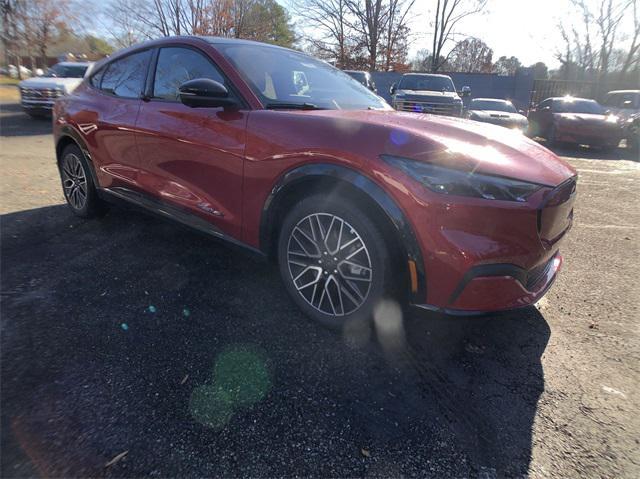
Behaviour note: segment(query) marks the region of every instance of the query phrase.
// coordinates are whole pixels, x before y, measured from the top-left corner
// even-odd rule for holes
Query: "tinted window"
[[[151,55],[151,51],[147,50],[142,52],[136,53],[115,61],[109,64],[104,72],[101,84],[101,89],[117,96],[127,98],[139,98],[144,88],[148,63]]]
[[[455,88],[451,79],[447,77],[432,76],[426,75],[410,75],[403,75],[403,76],[397,89],[404,90],[429,91],[439,91],[454,92]]]
[[[639,98],[640,100],[640,93],[633,92],[629,92],[622,95],[619,107],[624,108],[635,108],[640,103]]]
[[[154,97],[171,100],[179,100],[178,89],[180,85],[189,80],[200,78],[206,78],[214,80],[225,85],[225,81],[223,76],[207,57],[200,53],[188,48],[173,47],[171,48],[162,48],[159,53],[154,82]]]
[[[233,64],[262,102],[269,108],[278,107],[278,104],[309,104],[328,109],[389,109],[388,105],[358,82],[354,81],[345,73],[324,62],[307,55],[287,49],[259,45],[231,44],[216,44],[217,49]],[[296,83],[296,77],[301,79],[303,74],[306,80],[304,84]]]
[[[495,100],[472,100],[469,107],[470,110],[476,110],[499,111],[517,113],[517,111],[511,102]]]
[[[86,71],[89,65],[68,65],[56,64],[48,70],[44,76],[47,77],[74,78],[83,78]]]
[[[561,113],[572,113],[595,114],[604,114],[605,110],[600,104],[593,100],[579,99],[566,99],[561,100],[555,100],[553,104],[553,111]]]

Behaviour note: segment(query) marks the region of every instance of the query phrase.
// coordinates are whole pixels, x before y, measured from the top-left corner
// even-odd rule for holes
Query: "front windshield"
[[[560,113],[572,113],[595,114],[605,114],[605,109],[600,104],[593,100],[555,100],[553,110]]]
[[[325,63],[307,55],[290,50],[258,45],[235,44],[215,45],[219,50],[237,69],[265,106],[273,106],[279,104],[306,104],[312,107],[328,109],[391,109],[386,102],[343,72]]]
[[[447,77],[424,75],[411,75],[404,75],[401,80],[398,89],[403,90],[430,91],[437,91],[454,92],[455,88],[451,79]]]
[[[469,110],[476,110],[499,111],[505,112],[517,113],[517,111],[511,102],[495,100],[474,100],[470,103]]]
[[[86,71],[88,67],[87,65],[66,65],[56,64],[48,70],[44,76],[47,77],[72,78],[83,78]]]

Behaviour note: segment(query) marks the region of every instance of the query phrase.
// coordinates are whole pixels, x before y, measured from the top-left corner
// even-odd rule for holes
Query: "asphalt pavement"
[[[1,477],[239,477],[621,477],[640,476],[638,395],[640,380],[638,257],[640,234],[639,194],[640,164],[625,149],[604,156],[587,149],[561,151],[580,171],[576,223],[564,245],[565,269],[548,295],[537,307],[487,318],[449,318],[385,305],[384,321],[368,329],[335,334],[307,320],[286,295],[275,267],[252,254],[183,227],[127,209],[112,208],[103,219],[86,221],[74,217],[62,201],[48,122],[28,119],[13,103],[0,105],[0,323]]]

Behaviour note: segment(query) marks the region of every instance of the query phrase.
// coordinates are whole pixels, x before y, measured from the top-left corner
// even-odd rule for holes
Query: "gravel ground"
[[[640,164],[622,149],[606,158],[587,149],[561,151],[580,172],[575,225],[564,245],[565,267],[556,284],[536,308],[482,319],[453,319],[398,309],[391,303],[388,314],[401,320],[393,332],[378,328],[336,335],[306,320],[287,297],[274,267],[249,254],[176,225],[115,207],[103,220],[85,222],[74,217],[64,205],[54,164],[49,122],[28,119],[14,104],[0,105],[1,343],[1,477],[278,476],[540,477],[640,477],[639,351],[639,198]]]

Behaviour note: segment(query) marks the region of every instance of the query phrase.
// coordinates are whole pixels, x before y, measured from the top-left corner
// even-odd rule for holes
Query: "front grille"
[[[50,100],[54,100],[59,97],[63,95],[62,91],[58,89],[48,88],[20,88],[21,96],[23,100],[37,101],[41,101],[46,102]]]
[[[403,111],[423,113],[428,113],[446,115],[456,115],[459,113],[459,109],[458,105],[451,103],[440,103],[416,101],[396,101],[395,106],[396,110]]]

